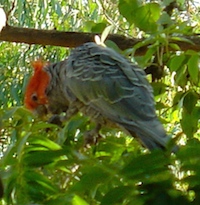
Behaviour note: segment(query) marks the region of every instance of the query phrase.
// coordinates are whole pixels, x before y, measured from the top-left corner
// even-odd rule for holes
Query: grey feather
[[[70,90],[79,101],[100,113],[104,117],[111,121],[116,123],[123,127],[134,136],[136,134],[145,146],[150,149],[159,148],[165,148],[169,139],[162,125],[156,116],[152,89],[146,78],[144,71],[136,65],[133,64],[125,58],[111,49],[96,45],[95,43],[86,43],[73,51],[66,62],[66,68],[67,70],[65,78],[65,83]]]

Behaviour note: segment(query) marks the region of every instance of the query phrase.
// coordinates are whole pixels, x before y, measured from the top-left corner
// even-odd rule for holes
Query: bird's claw
[[[84,138],[85,142],[85,146],[90,145],[96,145],[98,143],[99,139],[103,138],[102,137],[99,133],[99,132],[101,128],[101,124],[98,123],[95,128],[86,132],[85,131]]]
[[[99,133],[93,130],[91,130],[84,133],[84,140],[85,146],[96,145],[98,143],[99,139],[103,138],[102,137]]]

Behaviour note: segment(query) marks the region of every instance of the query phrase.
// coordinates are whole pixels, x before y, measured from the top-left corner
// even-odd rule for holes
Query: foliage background
[[[39,57],[52,62],[56,62],[65,58],[69,53],[69,49],[58,47],[20,44],[5,42],[0,42],[0,132],[1,152],[0,171],[4,187],[4,196],[0,204],[56,204],[60,205],[69,204],[77,205],[98,204],[106,205],[117,204],[200,204],[200,167],[199,118],[200,114],[199,93],[199,52],[191,50],[182,51],[176,42],[188,42],[185,36],[194,36],[198,35],[200,22],[198,15],[200,8],[194,1],[184,0],[173,1],[169,0],[160,1],[112,0],[77,0],[71,1],[57,0],[36,0],[32,1],[24,0],[16,0],[8,20],[9,25],[32,28],[66,31],[101,32],[109,25],[114,25],[112,32],[126,36],[139,38],[144,37],[143,41],[133,48],[120,52],[128,57],[131,53],[133,62],[138,63],[141,67],[151,71],[152,75],[147,76],[154,89],[157,112],[168,133],[172,135],[177,143],[181,144],[179,151],[175,154],[165,153],[158,150],[150,153],[136,141],[120,131],[107,128],[102,129],[101,133],[104,137],[94,146],[84,146],[83,134],[93,126],[88,118],[79,114],[66,123],[62,128],[49,124],[44,120],[39,119],[23,107],[23,96],[28,79],[32,72],[30,62]],[[0,4],[6,12],[12,8],[13,2],[9,0],[1,0]],[[144,45],[148,45],[148,51],[142,56],[134,56],[135,51]]]

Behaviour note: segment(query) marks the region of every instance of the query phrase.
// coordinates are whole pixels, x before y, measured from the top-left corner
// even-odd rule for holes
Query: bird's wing
[[[93,108],[109,119],[121,125],[131,132],[135,132],[144,139],[150,131],[150,137],[155,141],[161,142],[158,138],[166,136],[164,129],[158,120],[155,111],[152,89],[147,80],[144,71],[111,49],[102,47],[92,43],[87,43],[77,48],[76,48],[68,58],[66,67],[67,71],[66,82],[68,86],[77,98],[85,104]],[[162,147],[166,142],[161,140]]]
[[[112,50],[110,49],[99,46],[93,43],[87,43],[80,47],[76,48],[67,60],[67,83],[69,87],[76,96],[80,100],[86,104],[96,108],[96,109],[113,119],[120,117],[121,118],[132,120],[143,120],[145,121],[155,117],[155,111],[152,90],[148,82],[147,82],[145,74],[143,70],[132,64],[126,59]]]

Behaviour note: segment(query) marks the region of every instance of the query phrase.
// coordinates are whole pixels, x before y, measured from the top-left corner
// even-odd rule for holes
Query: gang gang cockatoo
[[[28,109],[37,112],[59,114],[66,111],[66,119],[75,113],[80,112],[91,117],[91,119],[97,123],[96,132],[106,123],[116,124],[124,129],[134,137],[135,137],[146,147],[150,150],[158,148],[165,149],[170,139],[167,135],[163,127],[156,114],[155,109],[152,88],[146,78],[144,70],[133,64],[127,59],[113,50],[90,42],[82,45],[74,49],[67,59],[63,61],[51,64],[45,64],[40,61],[33,62],[34,73],[28,84],[25,96],[25,104]]]

